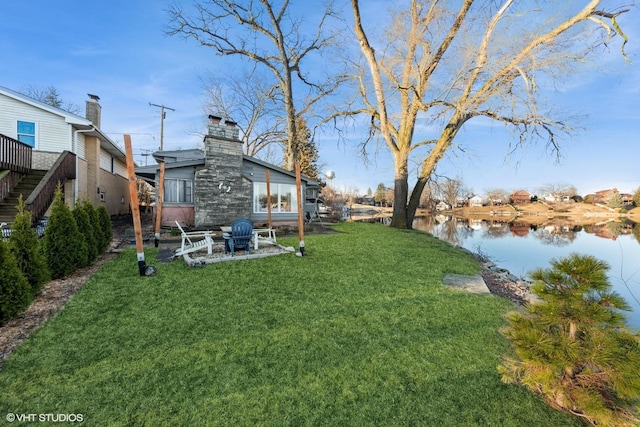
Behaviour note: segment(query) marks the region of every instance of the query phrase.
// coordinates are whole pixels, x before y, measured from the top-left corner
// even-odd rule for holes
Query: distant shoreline
[[[434,215],[446,215],[491,220],[514,220],[518,219],[527,221],[531,223],[542,223],[554,219],[558,219],[581,224],[592,224],[620,219],[626,219],[640,223],[640,208],[636,207],[629,210],[611,209],[606,207],[584,203],[559,203],[555,204],[539,202],[520,205],[486,206],[457,208],[435,212]],[[392,216],[393,208],[356,204],[351,207],[350,213],[352,217],[362,219],[374,219]],[[429,210],[420,209],[416,212],[416,217],[433,215]]]

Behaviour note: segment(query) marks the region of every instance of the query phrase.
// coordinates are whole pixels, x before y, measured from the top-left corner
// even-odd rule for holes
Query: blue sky
[[[77,105],[83,113],[88,93],[99,95],[102,108],[102,130],[121,146],[125,132],[131,135],[138,165],[148,160],[140,154],[158,149],[160,141],[160,110],[148,103],[170,106],[164,125],[164,149],[192,148],[199,144],[207,122],[204,110],[205,97],[200,78],[218,71],[228,71],[230,61],[189,40],[166,36],[163,31],[167,23],[166,2],[161,0],[64,0],[58,1],[32,0],[28,1],[2,1],[0,7],[3,23],[0,27],[0,85],[18,91],[31,87],[41,90],[53,85],[64,101]],[[574,75],[563,85],[547,94],[558,109],[585,116],[574,136],[562,140],[562,159],[559,164],[544,148],[544,143],[519,150],[507,158],[509,143],[514,140],[499,124],[470,123],[457,141],[464,151],[451,151],[439,166],[438,174],[460,179],[479,195],[492,188],[511,190],[523,188],[533,192],[545,184],[571,183],[583,194],[606,188],[617,187],[620,191],[633,192],[640,184],[638,144],[640,140],[640,19],[640,10],[633,10],[618,20],[630,38],[627,51],[634,63],[626,63],[620,55],[618,44],[602,55],[597,69]],[[329,133],[322,133],[316,138],[324,170],[333,170],[337,174],[332,184],[339,189],[359,189],[361,194],[381,183],[393,185],[393,167],[386,149],[382,148],[365,166],[358,156],[356,142],[340,143]],[[350,135],[353,142],[362,135]]]

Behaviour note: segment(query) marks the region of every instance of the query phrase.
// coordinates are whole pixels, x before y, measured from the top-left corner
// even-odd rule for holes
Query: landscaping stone
[[[490,291],[481,275],[473,275],[473,276],[453,274],[448,274],[444,277],[443,281],[445,285],[472,293],[477,294],[490,294]]]

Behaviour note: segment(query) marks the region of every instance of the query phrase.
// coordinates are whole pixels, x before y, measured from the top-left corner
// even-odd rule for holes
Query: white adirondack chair
[[[212,250],[214,242],[213,239],[214,233],[211,231],[203,231],[185,232],[178,222],[176,220],[176,224],[181,232],[182,241],[181,248],[177,249],[174,256],[181,256],[200,250],[207,249],[207,254],[212,254]],[[199,239],[201,240],[194,240]]]

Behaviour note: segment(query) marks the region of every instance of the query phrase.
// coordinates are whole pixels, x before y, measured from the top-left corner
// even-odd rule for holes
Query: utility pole
[[[175,109],[162,105],[152,104],[154,103],[149,103],[150,106],[154,106],[160,108],[161,108],[161,120],[160,141],[160,145],[159,150],[162,151],[163,149],[163,125],[166,114],[165,110],[168,110],[175,111]]]

